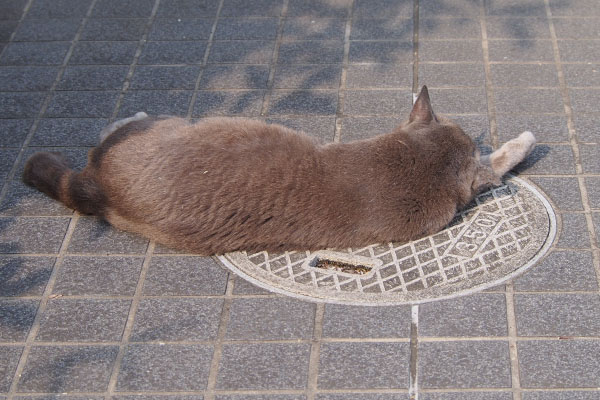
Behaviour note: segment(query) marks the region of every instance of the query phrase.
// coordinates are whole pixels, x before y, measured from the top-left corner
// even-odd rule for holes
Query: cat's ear
[[[431,105],[427,87],[423,86],[419,95],[413,106],[409,119],[409,123],[416,122],[429,123],[436,118]]]

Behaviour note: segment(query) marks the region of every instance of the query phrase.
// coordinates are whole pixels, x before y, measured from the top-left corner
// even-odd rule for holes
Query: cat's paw
[[[134,117],[136,121],[137,120],[140,120],[148,117],[148,115],[144,112],[137,112]]]
[[[519,135],[517,139],[521,145],[522,150],[524,150],[525,154],[525,156],[529,155],[533,150],[535,147],[536,143],[536,139],[532,132],[528,131],[525,131]]]

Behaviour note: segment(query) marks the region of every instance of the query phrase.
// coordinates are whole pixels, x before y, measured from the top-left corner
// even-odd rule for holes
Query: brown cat
[[[250,120],[209,118],[192,125],[183,119],[168,117],[149,117],[144,113],[116,122],[104,130],[102,143],[90,151],[88,164],[82,172],[71,171],[60,154],[44,152],[35,154],[27,161],[23,181],[82,213],[101,216],[118,228],[140,233],[168,246],[206,255],[240,250],[282,250],[342,248],[392,241],[406,241],[436,232],[450,222],[458,208],[463,207],[483,188],[500,182],[500,177],[529,154],[535,143],[533,135],[527,131],[486,158],[481,159],[474,143],[456,124],[433,113],[427,89],[423,87],[407,121],[391,133],[351,143],[318,145],[306,136],[284,127]]]

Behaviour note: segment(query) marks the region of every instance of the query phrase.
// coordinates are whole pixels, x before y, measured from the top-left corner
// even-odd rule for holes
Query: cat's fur
[[[250,120],[211,118],[192,124],[180,118],[150,117],[143,113],[115,123],[103,131],[104,140],[89,153],[88,164],[82,172],[71,171],[61,156],[54,153],[37,153],[28,160],[24,174],[24,181],[79,212],[101,216],[118,228],[140,233],[172,247],[203,254],[222,253],[237,250],[272,250],[343,248],[390,241],[405,241],[436,232],[450,222],[458,208],[465,206],[483,187],[499,183],[501,176],[528,155],[536,141],[528,131],[482,160],[472,140],[454,123],[433,113],[427,90],[424,86],[408,119],[392,133],[346,144],[317,145],[306,136],[284,127]]]

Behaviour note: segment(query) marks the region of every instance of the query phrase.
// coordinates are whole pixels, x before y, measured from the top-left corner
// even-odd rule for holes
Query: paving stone
[[[292,16],[303,16],[330,17],[343,18],[347,16],[350,10],[352,4],[352,0],[332,0],[325,2],[318,0],[290,0],[287,11],[287,15]]]
[[[516,166],[513,170],[518,173],[539,174],[574,174],[575,172],[573,153],[571,147],[567,145],[552,145],[538,144],[532,152],[523,162]]]
[[[552,44],[551,40],[497,40],[491,39],[488,44],[489,48],[489,60],[493,62],[535,61],[554,62],[554,56]]]
[[[284,22],[282,37],[285,40],[291,39],[296,40],[344,40],[346,23],[344,19],[318,18],[299,18],[287,17]]]
[[[591,142],[600,143],[600,126],[597,122],[597,116],[589,116],[577,114],[574,117],[576,132],[577,136],[581,142]]]
[[[596,102],[600,101],[600,90],[596,89],[569,89],[569,93],[571,101],[571,105],[575,113],[592,113],[597,112],[597,108],[596,108],[589,102]]]
[[[18,41],[68,41],[74,38],[81,23],[81,18],[63,18],[59,19],[27,19],[23,20],[15,34],[13,40]]]
[[[14,374],[22,352],[22,347],[6,346],[0,346],[0,392],[7,393],[9,391]]]
[[[480,10],[480,1],[473,1],[465,2],[461,0],[430,0],[419,5],[419,16],[426,18],[434,16],[446,17],[450,16],[455,17],[461,17],[468,16],[472,18],[478,17]],[[408,11],[409,15],[410,17],[410,11]]]
[[[24,9],[28,2],[28,0],[15,0],[11,1],[3,1],[0,5],[0,20],[9,19],[13,19],[18,20],[21,16]]]
[[[132,17],[150,17],[152,9],[155,2],[154,0],[137,0],[134,2],[124,2],[120,0],[98,0],[94,7],[92,14],[92,17],[125,17],[123,16]]]
[[[47,307],[42,316],[39,331],[36,337],[38,341],[62,342],[75,341],[95,342],[106,341],[120,341],[129,312],[130,300],[106,300],[90,299],[83,300],[61,299],[53,299],[48,302]]]
[[[215,41],[212,45],[208,60],[209,63],[244,63],[265,64],[271,62],[274,44],[273,41],[245,41]]]
[[[447,337],[492,336],[506,336],[508,333],[505,298],[505,294],[489,294],[485,293],[462,297],[441,302],[425,303],[419,307],[419,336]]]
[[[229,115],[252,116],[258,116],[261,112],[264,94],[264,90],[237,90],[235,91],[199,91],[194,105],[193,116],[214,116]]]
[[[407,395],[405,392],[398,391],[394,393],[364,393],[346,393],[342,394],[336,393],[317,393],[315,397],[316,400],[398,400],[405,399]]]
[[[58,85],[57,89],[62,90],[121,90],[129,69],[127,66],[68,66],[65,70]]]
[[[71,43],[65,42],[14,42],[8,44],[0,56],[0,65],[61,65]]]
[[[551,39],[548,20],[544,17],[522,17],[520,16],[516,18],[512,17],[490,17],[486,18],[486,28],[488,37],[492,39],[496,39],[500,38],[505,39],[526,40],[535,39]]]
[[[310,91],[302,90],[288,91],[279,90],[274,91],[270,101],[269,110],[270,115],[294,114],[315,115],[331,115],[335,114],[337,105],[337,92],[329,90]]]
[[[37,116],[44,100],[45,93],[33,92],[0,92],[0,118],[28,118]]]
[[[551,64],[491,64],[492,79],[494,86],[509,87],[517,87],[521,88],[528,87],[558,87],[558,81],[556,67]]]
[[[8,183],[8,191],[0,206],[0,212],[6,216],[71,216],[73,211],[62,204],[50,198],[36,189],[24,184],[18,177],[21,174],[17,174],[17,178]]]
[[[557,38],[560,39],[600,39],[600,29],[598,26],[598,20],[595,18],[554,18],[552,22],[554,26]]]
[[[211,17],[215,16],[218,8],[219,0],[204,0],[200,1],[196,0],[162,0],[157,11],[157,17],[177,17],[188,18]]]
[[[511,392],[493,392],[487,391],[485,392],[431,392],[421,393],[419,397],[422,400],[512,400],[513,398]]]
[[[550,178],[541,177],[539,178],[532,178],[532,181],[542,189],[561,210],[575,210],[582,211],[583,209],[578,181],[576,178],[560,178],[556,177]]]
[[[224,18],[219,20],[214,36],[215,40],[231,40],[240,39],[247,40],[274,39],[277,37],[279,18]]]
[[[424,342],[419,345],[419,359],[418,372],[420,380],[420,386],[424,388],[490,388],[511,387],[509,348],[508,343],[503,341],[468,341],[448,342]]]
[[[496,119],[497,123],[498,137],[501,142],[506,142],[516,137],[522,132],[527,130],[532,132],[535,136],[538,142],[568,142],[569,138],[569,134],[566,117],[562,115],[534,115],[536,114],[523,115],[497,114]]]
[[[387,41],[350,41],[349,60],[351,62],[398,63],[409,63],[413,61],[412,46],[411,42]]]
[[[588,144],[584,145],[580,145],[580,152],[581,162],[583,169],[584,173],[600,173],[600,161],[599,157],[600,153],[600,146],[596,144]]]
[[[540,262],[514,281],[514,287],[516,291],[593,291],[598,290],[598,286],[595,276],[593,261],[591,253],[587,252],[563,251],[555,251],[548,255]]]
[[[170,394],[166,395],[148,394],[133,394],[131,395],[115,395],[111,396],[112,399],[117,400],[203,400],[204,396],[195,394],[193,395],[176,395]]]
[[[8,217],[2,217],[0,220],[0,252],[5,253],[57,253],[61,244],[68,225],[68,218],[42,218]]]
[[[129,18],[107,19],[89,19],[86,23],[81,34],[80,40],[103,41],[133,41],[138,40],[144,33],[149,20],[142,18]]]
[[[241,278],[238,277],[234,279],[233,286],[233,293],[237,295],[240,294],[272,294],[267,290],[257,286]]]
[[[0,300],[0,341],[5,342],[24,342],[33,323],[39,304],[38,300]],[[4,296],[4,291],[1,295]]]
[[[225,270],[217,265],[211,258],[206,257],[170,256],[166,257],[156,256],[151,260],[144,284],[143,291],[144,295],[177,295],[181,296],[190,295],[221,295],[225,294],[228,274]]]
[[[597,393],[593,391],[559,391],[530,391],[522,391],[522,400],[559,400],[563,399],[576,400],[595,400],[597,397]]]
[[[566,81],[568,86],[600,86],[600,64],[593,64],[563,64],[563,69]]]
[[[596,16],[600,15],[600,11],[596,9],[594,0],[572,0],[567,3],[562,0],[551,0],[549,2],[553,15],[576,16]]]
[[[354,7],[353,16],[357,17],[380,18],[405,17],[411,18],[413,14],[413,6],[410,2],[391,0],[355,0]]]
[[[236,340],[266,340],[289,339],[307,339],[312,336],[315,310],[315,304],[287,298],[269,298],[263,299],[257,298],[255,299],[237,299],[233,301],[230,311],[230,319],[227,327],[226,338]]]
[[[341,142],[347,142],[370,138],[380,134],[390,133],[404,121],[405,117],[403,116],[393,117],[375,116],[373,117],[348,117],[342,119],[342,133]]]
[[[303,389],[307,386],[310,345],[306,343],[295,344],[285,343],[252,343],[248,344],[224,344],[222,350],[222,356],[218,371],[216,388],[222,390],[248,390]]]
[[[5,297],[32,296],[42,296],[54,265],[55,259],[48,257],[27,257],[0,255],[0,293]]]
[[[430,88],[456,86],[466,86],[485,87],[485,70],[483,64],[477,63],[468,64],[464,63],[458,64],[451,63],[447,64],[433,64],[421,63],[419,66],[419,81]]]
[[[473,113],[487,113],[487,100],[484,88],[463,88],[459,89],[449,88],[447,89],[431,89],[430,94],[435,112],[442,114]]]
[[[158,18],[153,23],[152,28],[149,34],[149,40],[166,40],[170,41],[177,40],[208,40],[214,23],[213,19],[197,18]]]
[[[409,383],[407,366],[409,361],[409,343],[336,343],[322,343],[321,348],[317,386],[321,389],[359,389],[366,388],[370,389],[383,388],[407,388]],[[376,371],[376,373],[365,374],[365,371]]]
[[[559,40],[558,45],[560,56],[562,62],[600,62],[600,41],[596,40]]]
[[[281,65],[277,67],[273,84],[273,88],[281,88],[288,89],[292,88],[305,89],[336,89],[340,86],[341,65]]]
[[[200,82],[200,88],[207,89],[266,89],[269,75],[269,67],[265,65],[253,65],[249,66],[241,65],[209,65],[203,70]]]
[[[412,64],[352,64],[347,67],[346,88],[389,88],[412,87]]]
[[[31,350],[17,386],[17,392],[92,392],[97,391],[102,392],[107,389],[112,368],[118,352],[118,346],[33,346]]]
[[[412,98],[412,94],[408,88],[403,90],[350,90],[346,91],[344,106],[344,115],[396,115],[404,117],[408,115],[412,106],[411,102]]]
[[[483,56],[480,40],[440,40],[436,41],[419,41],[419,61],[444,62],[483,62]]]
[[[53,289],[53,294],[66,295],[92,296],[96,295],[107,296],[132,296],[135,291],[143,261],[143,257],[92,257],[66,256],[59,270]]]
[[[32,4],[27,14],[28,17],[41,18],[57,18],[82,17],[86,15],[92,0],[35,0]]]
[[[30,143],[33,146],[94,146],[98,144],[100,131],[108,124],[108,120],[101,118],[45,118],[40,119],[38,127]]]
[[[222,17],[254,17],[275,16],[279,16],[281,13],[283,4],[282,0],[255,0],[251,2],[247,2],[246,0],[225,0],[220,15]]]
[[[479,21],[477,19],[469,18],[446,18],[419,18],[419,38],[424,39],[481,39],[481,30]]]
[[[268,118],[267,122],[280,124],[295,130],[302,132],[316,140],[320,143],[329,143],[333,142],[335,131],[335,117],[319,117],[315,116],[311,117],[304,117],[301,116],[297,117]]]
[[[8,67],[0,67],[0,91],[44,91],[50,89],[58,72],[58,67],[48,67],[44,66],[34,67],[21,66],[17,67]]]
[[[148,64],[200,64],[203,62],[206,46],[206,42],[196,41],[163,41],[159,42],[147,42],[138,61],[141,65]]]
[[[0,19],[0,41],[4,42],[9,41],[9,40],[19,24],[19,22],[15,20],[4,20]]]
[[[352,40],[376,40],[380,39],[387,40],[391,40],[395,39],[407,41],[412,40],[413,34],[413,26],[412,19],[408,18],[404,18],[368,19],[358,18],[352,22],[352,28],[350,38]]]
[[[517,335],[525,336],[598,336],[600,332],[600,296],[596,294],[536,294],[530,295],[515,295],[515,312],[517,319]]]
[[[142,299],[136,314],[131,341],[151,341],[212,340],[216,337],[219,325],[223,300],[219,299],[182,299]]]
[[[209,370],[213,352],[212,346],[204,345],[180,345],[172,344],[168,345],[154,344],[136,344],[128,346],[124,356],[118,379],[116,391],[198,391],[206,388]]]
[[[330,63],[341,63],[343,60],[344,46],[342,41],[294,41],[292,42],[283,42],[280,46],[277,62],[281,64],[292,64],[313,63],[317,64]]]
[[[196,80],[201,70],[201,66],[142,66],[137,66],[131,80],[130,85],[131,89],[160,89],[165,90],[188,89],[194,89]]]
[[[237,395],[218,395],[214,398],[217,400],[306,400],[306,396],[302,395],[273,394],[271,395],[268,394],[264,395],[246,395],[248,394]]]
[[[586,177],[585,180],[585,185],[587,189],[588,193],[588,197],[591,208],[600,208],[600,177]]]
[[[476,115],[478,114],[473,114],[469,115],[445,115],[459,125],[467,135],[471,137],[480,150],[485,154],[485,149],[490,145],[491,141],[489,129],[489,121],[486,114]]]
[[[487,14],[492,15],[528,16],[529,15],[546,15],[545,6],[543,0],[485,0],[485,9]]]
[[[133,60],[138,44],[137,42],[129,41],[100,41],[96,42],[78,42],[74,49],[72,54],[69,60],[69,64],[74,65],[82,64],[87,65],[99,64],[104,65],[109,65],[124,64],[129,65]]]
[[[597,356],[600,351],[600,341],[594,340],[548,340],[544,341],[526,341],[518,342],[518,349],[521,387],[531,388],[598,387],[598,378],[600,374],[600,360]]]
[[[594,214],[593,212],[593,221],[597,237],[600,236],[600,213],[595,212]]]
[[[383,307],[369,307],[351,306],[332,304],[327,304],[325,310],[323,322],[323,337],[344,338],[386,338],[409,337],[410,333],[411,315],[410,307],[405,306]]]
[[[101,400],[104,398],[100,395],[90,396],[79,395],[81,396],[68,395],[68,397],[63,394],[58,393],[56,394],[37,395],[23,396],[19,396],[15,395],[14,399],[23,400],[63,400],[66,398],[69,400]]]
[[[193,93],[187,90],[152,90],[148,91],[136,90],[129,90],[123,98],[118,115],[121,117],[129,117],[142,110],[151,115],[175,115],[184,116],[187,114]]]
[[[114,91],[63,91],[61,92],[55,92],[52,97],[44,115],[46,117],[97,118],[95,117],[107,118],[111,115],[120,92]]]
[[[562,226],[562,230],[559,239],[557,243],[557,247],[570,248],[590,248],[590,243],[585,216],[583,214],[567,213],[561,214]],[[594,198],[592,195],[590,198]]]
[[[141,236],[117,230],[106,222],[92,217],[81,217],[78,222],[67,250],[72,253],[129,253],[144,254],[149,241]]]
[[[558,89],[527,89],[519,87],[510,89],[498,88],[494,88],[494,98],[497,111],[501,113],[507,113],[528,112],[532,113],[553,112],[559,113],[564,111],[564,106],[562,101],[562,97]]]
[[[7,177],[11,170],[13,166],[18,153],[16,149],[9,148],[0,149],[0,179],[3,180]]]

